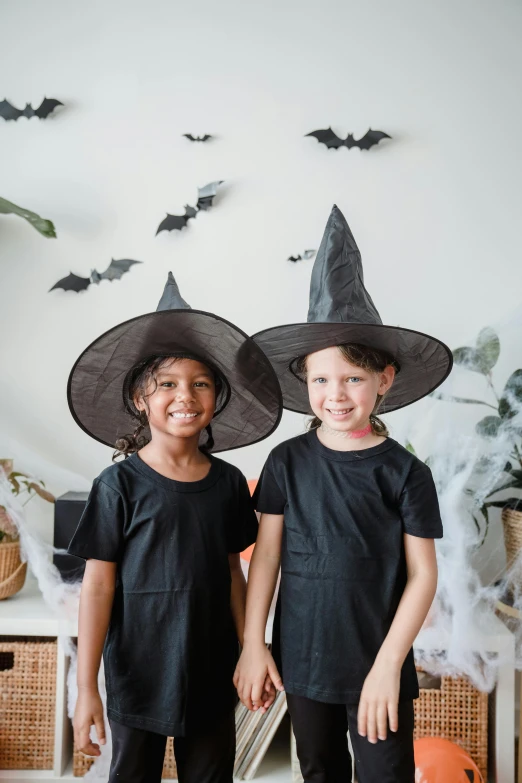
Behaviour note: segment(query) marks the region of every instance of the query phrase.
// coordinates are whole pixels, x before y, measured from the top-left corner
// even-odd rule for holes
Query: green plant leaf
[[[26,220],[40,233],[47,238],[56,238],[56,233],[55,228],[53,224],[50,220],[42,218],[37,214],[14,204],[0,197],[0,213],[5,214],[14,214],[24,218]]]
[[[500,354],[500,343],[497,333],[490,327],[485,327],[480,332],[477,339],[477,350],[481,357],[482,365],[486,372],[490,372],[497,362]]]
[[[405,446],[406,450],[416,456],[416,452],[412,444],[408,441],[407,441]]]
[[[458,348],[453,351],[453,356],[454,360],[457,365],[463,366],[472,371],[478,372],[484,375],[488,375],[497,362],[500,352],[500,343],[497,333],[490,327],[485,327],[479,334],[476,343],[476,347],[465,346]]]
[[[522,406],[522,369],[518,369],[511,375],[506,384],[499,403],[499,413],[502,418],[509,419],[515,416],[517,412],[516,405]]]
[[[497,416],[487,416],[476,424],[475,429],[478,434],[486,438],[492,438],[497,436],[503,420]]]

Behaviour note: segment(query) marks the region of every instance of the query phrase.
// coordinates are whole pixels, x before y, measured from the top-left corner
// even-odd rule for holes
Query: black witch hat
[[[311,413],[306,384],[295,370],[297,359],[328,347],[345,344],[358,344],[382,350],[393,357],[397,372],[394,383],[379,407],[379,412],[384,413],[404,407],[427,395],[440,385],[450,373],[453,359],[450,349],[434,337],[409,329],[384,325],[376,308],[364,285],[361,255],[351,231],[341,211],[334,205],[331,212],[313,268],[310,289],[310,301],[307,322],[271,328],[257,333],[252,337],[271,361],[281,384],[284,408],[306,414]]]
[[[117,441],[134,430],[136,425],[125,393],[132,368],[150,357],[176,355],[199,360],[215,371],[223,381],[223,388],[212,422],[213,452],[235,449],[262,440],[272,433],[278,425],[282,411],[281,390],[272,366],[258,345],[239,328],[217,315],[192,309],[182,298],[174,276],[170,273],[156,312],[140,316],[116,326],[97,339],[80,355],[71,372],[68,383],[68,400],[71,413],[81,428],[94,439],[114,448]],[[202,433],[202,444],[207,436]]]

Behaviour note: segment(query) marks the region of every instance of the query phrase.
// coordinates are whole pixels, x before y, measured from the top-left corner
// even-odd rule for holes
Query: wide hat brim
[[[355,343],[386,351],[398,362],[400,368],[395,377],[394,383],[379,407],[379,413],[387,413],[407,406],[429,394],[445,380],[451,371],[453,360],[451,351],[444,343],[426,334],[408,329],[377,324],[308,322],[271,328],[256,333],[253,338],[270,360],[281,385],[284,408],[298,413],[311,414],[306,382],[295,374],[295,359],[337,345]]]
[[[133,432],[137,425],[125,407],[123,389],[126,377],[133,366],[150,356],[177,353],[193,355],[223,375],[231,389],[227,405],[211,421],[214,443],[213,453],[239,448],[259,441],[269,436],[276,428],[281,418],[282,408],[281,390],[275,373],[269,361],[255,342],[237,327],[219,316],[193,309],[177,309],[153,312],[127,321],[111,329],[93,342],[80,356],[70,373],[67,393],[70,410],[78,425],[94,439],[114,448],[118,439]],[[207,435],[204,431],[200,442],[205,443]]]

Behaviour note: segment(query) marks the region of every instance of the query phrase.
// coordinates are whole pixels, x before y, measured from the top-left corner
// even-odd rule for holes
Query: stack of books
[[[261,762],[287,710],[286,697],[285,692],[278,692],[274,703],[266,713],[252,712],[239,702],[236,708],[236,758],[234,770],[234,777],[243,780],[250,780],[254,777]]]

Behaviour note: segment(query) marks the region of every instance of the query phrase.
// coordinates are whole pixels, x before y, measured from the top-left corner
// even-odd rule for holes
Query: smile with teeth
[[[193,412],[179,412],[175,411],[170,414],[171,417],[178,419],[192,419],[198,416],[200,414]]]
[[[341,415],[345,415],[345,414],[350,412],[354,409],[347,409],[339,410],[327,409],[329,413],[335,416]]]

